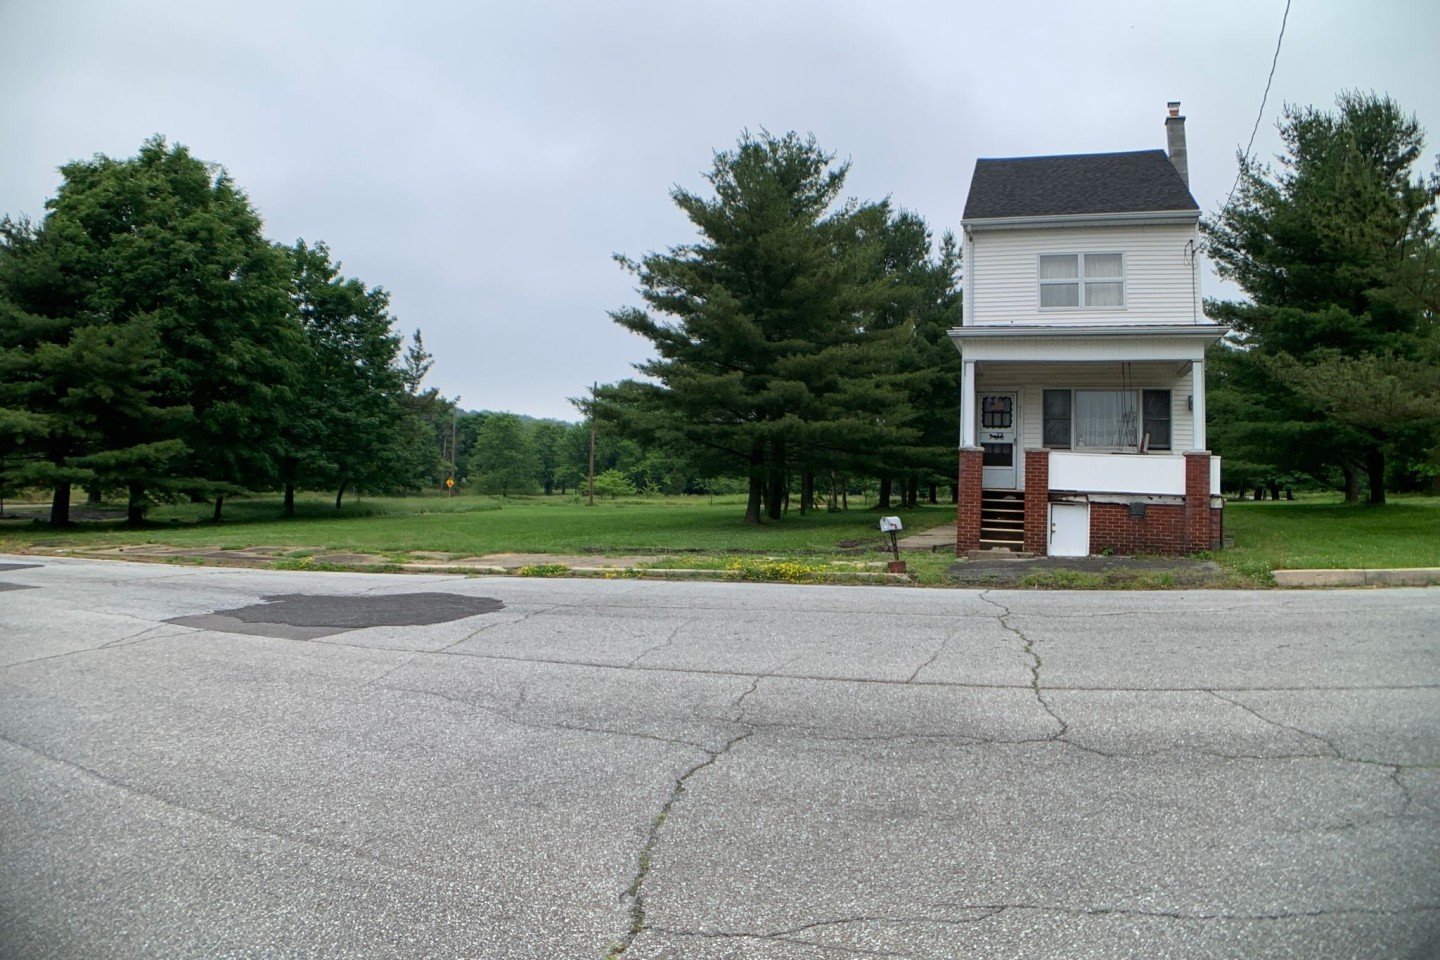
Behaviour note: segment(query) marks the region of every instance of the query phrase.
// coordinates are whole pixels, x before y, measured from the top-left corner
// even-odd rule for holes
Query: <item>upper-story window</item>
[[[1122,253],[1043,254],[1039,258],[1039,287],[1041,308],[1119,308],[1124,306],[1124,259]]]

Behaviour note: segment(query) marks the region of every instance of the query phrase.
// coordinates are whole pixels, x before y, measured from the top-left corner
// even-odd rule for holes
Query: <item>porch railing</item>
[[[1185,456],[1178,454],[1122,454],[1082,453],[1052,450],[1049,455],[1049,489],[1057,491],[1089,492],[1144,495],[1185,496]],[[1219,495],[1220,457],[1210,457],[1210,487],[1212,495]]]

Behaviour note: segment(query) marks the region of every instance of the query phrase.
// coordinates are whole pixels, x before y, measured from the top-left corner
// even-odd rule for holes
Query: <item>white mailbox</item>
[[[883,532],[893,532],[903,530],[903,525],[901,520],[898,516],[880,517],[879,524],[879,529]]]

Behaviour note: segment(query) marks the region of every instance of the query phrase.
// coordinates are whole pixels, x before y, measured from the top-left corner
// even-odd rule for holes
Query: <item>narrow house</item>
[[[977,160],[963,219],[964,321],[949,333],[962,356],[957,552],[989,548],[1073,557],[1104,552],[1182,554],[1219,547],[1223,533],[1218,460],[1206,450],[1204,350],[1228,331],[1203,315],[1199,284],[1199,208],[1188,188],[1183,118],[1172,101],[1165,124],[1168,150]]]

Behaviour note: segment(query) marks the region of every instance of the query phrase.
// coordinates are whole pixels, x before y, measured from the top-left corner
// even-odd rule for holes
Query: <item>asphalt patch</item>
[[[205,615],[171,618],[165,622],[215,631],[296,639],[311,639],[369,627],[386,626],[418,626],[442,623],[495,612],[505,607],[499,599],[435,592],[408,593],[410,594],[349,596],[297,594],[267,596],[259,603]]]
[[[20,570],[41,567],[41,564],[21,563],[0,563],[0,571]],[[7,582],[0,582],[0,592],[28,589],[36,589],[36,587],[29,585],[14,584]]]

